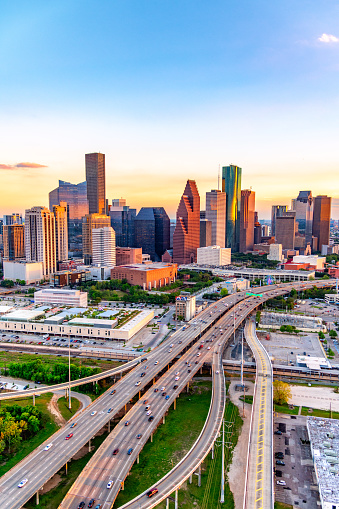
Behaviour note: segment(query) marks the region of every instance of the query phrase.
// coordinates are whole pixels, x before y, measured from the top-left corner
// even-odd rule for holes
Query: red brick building
[[[197,250],[200,246],[200,196],[195,181],[191,180],[188,180],[177,210],[176,219],[176,225],[173,238],[173,261],[178,264],[184,264],[195,263],[197,260]]]
[[[177,264],[168,264],[158,262],[160,263],[136,264],[113,267],[111,273],[111,279],[117,279],[119,280],[126,279],[129,284],[133,285],[140,286],[145,290],[149,290],[153,288],[158,288],[175,282],[177,274]]]
[[[142,248],[119,247],[116,247],[116,266],[127,265],[137,263],[142,263]]]

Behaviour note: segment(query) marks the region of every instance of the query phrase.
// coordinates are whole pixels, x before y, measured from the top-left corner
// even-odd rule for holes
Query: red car
[[[65,438],[65,440],[68,440],[73,437],[73,433],[68,434]]]
[[[147,492],[147,496],[150,498],[151,497],[157,493],[158,493],[158,489],[156,488],[154,488],[152,489]]]

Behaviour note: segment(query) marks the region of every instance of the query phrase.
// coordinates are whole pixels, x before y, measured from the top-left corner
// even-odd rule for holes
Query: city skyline
[[[199,2],[193,5],[172,2],[170,7],[156,2],[116,4],[86,5],[85,9],[63,0],[52,6],[38,0],[31,4],[3,2],[0,41],[3,51],[3,65],[0,74],[0,100],[2,115],[2,153],[0,163],[2,186],[0,215],[35,205],[48,206],[47,195],[60,179],[76,183],[84,181],[84,153],[99,151],[106,154],[106,197],[117,198],[123,195],[132,207],[164,206],[171,218],[175,216],[176,205],[186,179],[195,179],[202,197],[217,186],[218,167],[234,163],[243,168],[243,188],[255,190],[259,217],[269,219],[271,204],[289,205],[300,189],[311,189],[314,195],[332,194],[332,218],[339,219],[339,183],[337,177],[337,58],[339,47],[337,28],[337,7],[329,1],[318,5],[305,2],[273,5],[267,1],[229,6],[218,0],[212,7]],[[160,204],[160,194],[165,188],[166,196]]]

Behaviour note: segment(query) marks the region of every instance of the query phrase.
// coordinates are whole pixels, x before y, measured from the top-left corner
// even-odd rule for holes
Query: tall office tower
[[[200,222],[200,247],[208,247],[213,245],[212,240],[212,222],[207,219],[201,217]]]
[[[175,220],[170,220],[170,248],[173,249],[173,238],[176,224]]]
[[[205,218],[212,222],[212,245],[216,245],[222,248],[226,247],[225,246],[226,226],[226,193],[219,190],[213,190],[206,193],[206,207]]]
[[[197,260],[197,250],[200,245],[200,196],[195,181],[191,180],[188,180],[183,194],[179,203],[176,215],[176,226],[173,238],[173,259],[174,263],[183,264],[195,263]]]
[[[60,180],[59,181],[59,186],[49,193],[49,209],[52,210],[54,205],[58,205],[62,202],[67,202],[68,240],[68,251],[74,256],[82,256],[82,218],[88,213],[89,209],[87,197],[87,183],[83,182],[78,184],[73,184]]]
[[[287,211],[284,215],[276,218],[276,222],[275,229],[276,227],[275,242],[278,244],[282,244],[282,249],[294,249],[295,243],[295,211]]]
[[[254,232],[255,200],[255,192],[248,190],[241,190],[241,201],[240,224],[240,237],[239,250],[240,252],[253,251],[254,237]]]
[[[20,225],[22,224],[22,215],[18,213],[14,213],[12,214],[3,216],[3,225],[6,226],[17,224]]]
[[[298,224],[298,229],[299,233],[305,236],[306,244],[311,244],[312,240],[312,233],[313,211],[313,199],[311,191],[300,191],[297,199],[292,199],[292,208],[296,213],[296,221]]]
[[[276,218],[279,217],[280,217],[285,214],[287,210],[287,206],[283,205],[274,205],[273,207],[272,205],[271,216],[271,235],[274,236],[275,236],[275,232]]]
[[[33,261],[42,262],[43,266],[43,275],[44,277],[48,276],[56,271],[56,250],[55,227],[55,221],[54,214],[45,207],[38,206],[25,210],[25,253],[26,261]]]
[[[262,240],[262,235],[261,224],[258,222],[260,221],[256,221],[254,225],[254,244],[260,244]]]
[[[57,262],[64,261],[68,259],[68,231],[67,208],[67,203],[62,201],[61,200],[60,205],[53,205],[53,211],[55,219],[55,227],[56,249],[56,258]]]
[[[133,209],[126,205],[126,199],[113,199],[112,202],[112,206],[109,207],[109,216],[111,221],[111,225],[115,232],[116,238],[116,245],[120,247],[134,247],[134,222],[136,215],[136,209]]]
[[[313,228],[313,236],[318,239],[317,246],[318,251],[321,251],[323,245],[329,245],[330,233],[330,227],[331,205],[331,197],[321,195],[314,198]]]
[[[134,246],[141,248],[144,254],[148,253],[153,261],[159,261],[166,250],[170,248],[170,220],[166,212],[163,207],[156,208],[146,207],[140,208],[140,210],[134,221],[135,231],[135,237]]]
[[[84,219],[84,221],[82,224],[83,250],[84,261],[86,265],[92,263],[93,252],[92,230],[111,226],[110,218],[106,215],[94,214],[87,214]]]
[[[92,244],[93,248],[92,261],[93,264],[98,265],[110,266],[112,267],[116,265],[116,254],[115,233],[113,227],[107,226],[109,227],[95,228],[92,231]]]
[[[230,248],[234,252],[239,252],[240,234],[240,219],[241,197],[241,181],[242,169],[239,167],[234,165],[230,165],[222,168],[222,191],[226,193],[226,234],[225,247]]]
[[[25,257],[24,242],[24,225],[20,224],[14,224],[10,225],[3,225],[3,238],[4,256],[4,260],[15,260],[20,259]]]
[[[87,194],[89,205],[89,214],[105,214],[106,210],[105,173],[105,154],[96,153],[85,154],[86,170]]]

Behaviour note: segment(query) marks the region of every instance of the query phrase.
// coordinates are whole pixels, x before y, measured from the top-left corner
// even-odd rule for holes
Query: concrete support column
[[[137,464],[139,464],[139,455],[138,453],[137,460]]]
[[[188,394],[189,390],[189,383],[188,381],[186,388],[186,391]]]
[[[35,406],[35,394],[33,394],[33,406]]]
[[[140,401],[141,395],[141,391],[139,391],[139,397],[138,395],[139,399]]]
[[[192,475],[190,475],[189,480],[189,484],[192,484]]]
[[[121,484],[121,489],[123,492],[124,488],[124,481],[122,481]]]
[[[214,457],[214,443],[213,443],[211,451],[212,459],[213,461]]]
[[[108,433],[110,433],[110,425],[111,421],[109,419],[108,424]]]
[[[166,509],[169,509],[169,498],[166,498]]]
[[[39,505],[39,489],[36,493],[36,505]]]
[[[65,468],[65,472],[67,476],[68,470],[68,464],[66,461]]]
[[[176,410],[176,399],[175,397],[174,404],[174,410]]]
[[[202,376],[202,366],[200,369],[200,373]]]
[[[91,438],[89,441],[89,452],[91,452]]]
[[[199,465],[198,474],[198,487],[201,487],[201,464]]]
[[[176,490],[175,493],[175,509],[178,509],[178,490]]]
[[[165,424],[165,415],[163,415],[163,424]]]
[[[153,433],[151,433],[151,438],[150,436],[151,440],[151,444],[153,441]]]

